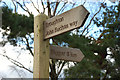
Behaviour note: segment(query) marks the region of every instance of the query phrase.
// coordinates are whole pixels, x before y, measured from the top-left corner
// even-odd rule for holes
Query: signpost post
[[[44,22],[47,18],[47,16],[43,14],[41,14],[39,15],[34,18],[34,59],[33,74],[33,78],[49,78],[49,40],[44,40],[43,37],[43,20]]]
[[[67,32],[76,28],[82,27],[87,18],[89,14],[89,13],[83,6],[79,6],[77,7],[72,9],[59,15],[49,19],[47,19],[47,16],[43,14],[41,14],[35,17],[34,20],[34,59],[33,74],[33,78],[45,78],[49,79],[49,58],[56,59],[72,61],[80,62],[83,58],[84,56],[80,50],[79,49],[69,48],[61,47],[57,46],[53,46],[49,47],[49,38],[53,37],[60,34]],[[49,55],[50,52],[50,57]]]

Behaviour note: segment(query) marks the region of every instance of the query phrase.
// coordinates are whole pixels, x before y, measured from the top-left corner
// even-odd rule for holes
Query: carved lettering
[[[54,30],[49,30],[46,32],[46,36],[54,33]]]
[[[55,27],[55,32],[56,32],[66,29],[64,28],[68,28],[68,24],[67,24],[63,26],[61,24],[61,27]]]
[[[71,23],[70,22],[70,26],[77,26],[77,22],[79,21],[75,21]]]
[[[77,57],[77,54],[72,54],[71,52],[71,57]]]
[[[60,57],[61,56],[74,57],[74,58],[77,57],[77,54],[67,51],[67,52],[62,51],[58,52],[59,51],[52,50],[52,55],[59,56]]]
[[[65,52],[55,52],[54,50],[54,54],[57,56],[65,56]]]
[[[54,20],[54,21],[47,23],[46,22],[46,27],[51,27],[49,26],[55,25],[60,22],[64,21],[64,18],[62,17],[60,18]]]
[[[50,30],[46,31],[45,37],[46,36],[51,35],[55,33],[63,30],[73,26],[77,26],[78,21],[73,21],[73,22],[63,25],[55,27],[56,28],[51,28]],[[64,20],[63,16],[62,18],[56,19],[55,21],[44,24],[47,25],[46,28],[52,25],[54,25]]]

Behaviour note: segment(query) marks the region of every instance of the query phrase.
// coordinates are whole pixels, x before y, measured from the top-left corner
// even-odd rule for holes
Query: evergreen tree
[[[97,41],[92,41],[91,38],[89,42],[88,40],[87,42],[85,36],[84,38],[80,37],[81,41],[80,45],[81,44],[82,46],[80,47],[79,43],[78,43],[77,38],[75,38],[77,42],[76,47],[79,47],[82,51],[84,53],[85,57],[82,61],[73,67],[69,67],[71,68],[65,70],[65,74],[66,78],[96,78],[105,80],[103,79],[108,78],[118,78],[119,80],[120,70],[120,51],[120,2],[119,4],[115,6],[107,7],[105,3],[103,6],[105,9],[105,10],[101,16],[103,17],[99,18],[101,17],[96,17],[94,21],[94,22],[97,26],[99,29],[99,27],[103,27],[105,29],[101,30],[98,30],[102,33],[101,34],[98,38]],[[107,49],[109,49],[111,53],[112,54],[109,54]],[[110,56],[110,59],[107,59],[108,56]],[[112,62],[111,59],[112,59],[116,60]],[[85,43],[82,42],[86,41]],[[94,54],[97,53],[97,55]],[[87,46],[84,46],[85,45]]]
[[[7,37],[7,40],[2,42],[4,46],[7,42],[8,42],[12,43],[10,44],[16,46],[22,43],[25,44],[25,40],[24,40],[25,38],[28,43],[27,43],[26,49],[31,50],[32,48],[29,43],[33,43],[33,37],[31,37],[31,32],[32,34],[34,30],[32,29],[34,28],[33,25],[33,16],[32,14],[29,16],[22,15],[17,13],[13,13],[11,8],[10,10],[7,6],[3,6],[5,7],[2,7],[2,12],[3,10],[2,17],[2,27],[0,27],[4,30],[6,30],[2,33],[3,35],[3,37]],[[29,41],[31,42],[28,42],[28,40],[29,39],[25,36],[28,35],[31,40]],[[32,50],[30,53],[33,55]]]

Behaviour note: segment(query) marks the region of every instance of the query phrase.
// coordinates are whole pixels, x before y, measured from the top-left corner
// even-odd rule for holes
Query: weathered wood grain
[[[51,45],[50,46],[50,58],[53,59],[62,60],[71,61],[80,62],[84,57],[83,53],[79,50],[81,49],[71,48],[62,47]]]
[[[85,7],[81,5],[77,7],[70,10],[59,15],[52,18],[47,19],[44,23],[44,39],[47,39],[63,33],[67,32],[76,28],[82,27],[86,20],[89,14],[89,12],[84,8]]]
[[[34,80],[36,78],[45,78],[49,79],[49,50],[50,52],[49,45],[49,40],[45,40],[44,42],[43,35],[43,20],[44,22],[47,18],[47,16],[43,14],[41,14],[37,16],[34,18],[34,61],[33,72],[33,76]]]

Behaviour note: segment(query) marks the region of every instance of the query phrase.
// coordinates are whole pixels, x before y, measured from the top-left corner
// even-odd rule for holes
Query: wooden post
[[[33,74],[33,78],[49,78],[49,51],[50,53],[49,48],[49,40],[44,40],[43,37],[44,36],[43,33],[44,33],[43,30],[44,32],[43,27],[43,20],[44,22],[47,18],[48,17],[44,14],[40,14],[34,18],[34,59]]]

